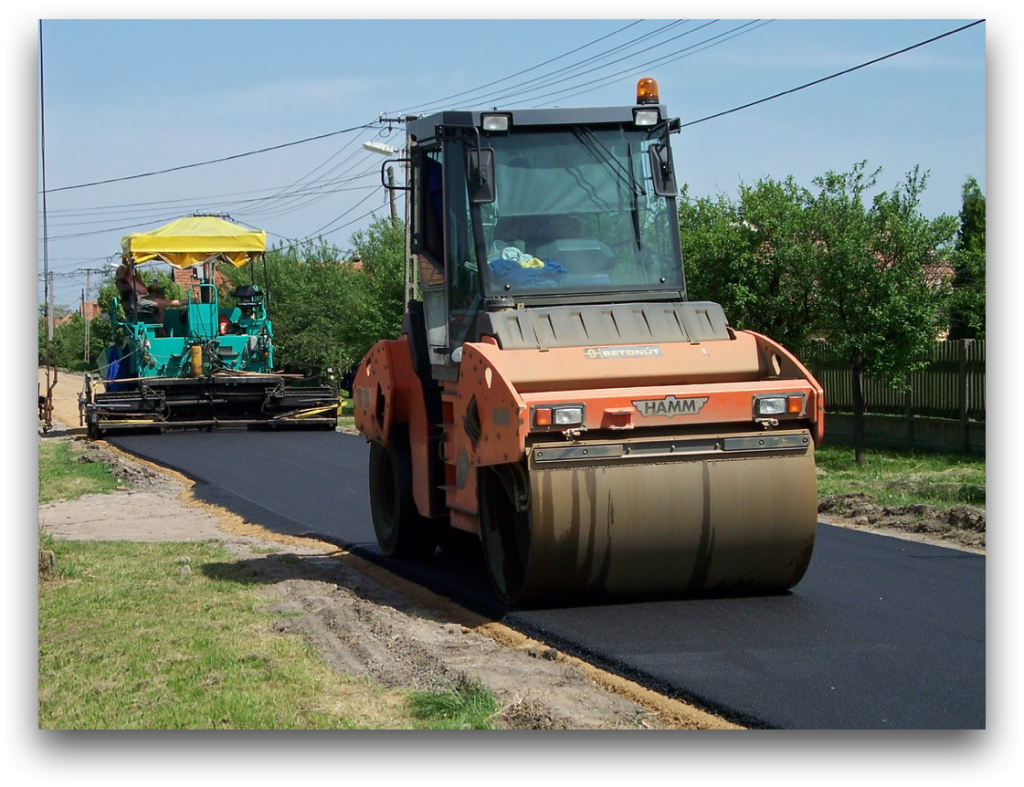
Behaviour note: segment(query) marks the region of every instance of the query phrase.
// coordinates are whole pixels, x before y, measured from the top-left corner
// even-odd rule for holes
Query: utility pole
[[[405,211],[405,255],[407,266],[412,271],[411,284],[411,291],[407,290],[407,301],[414,298],[419,294],[420,274],[418,261],[413,259],[411,255],[411,228],[413,219],[410,195],[408,189],[410,183],[412,146],[412,139],[407,126],[406,133],[404,172],[404,178],[407,191],[404,201]],[[406,115],[406,122],[417,119],[417,115]]]
[[[53,279],[54,274],[51,270],[46,273],[46,304],[47,326],[47,341],[52,340],[54,331],[54,322]]]
[[[407,195],[405,201],[406,216],[405,231],[404,270],[404,309],[408,309],[408,302],[415,295],[418,276],[418,270],[409,254],[410,242],[410,229],[409,200]],[[397,211],[395,202],[394,177],[394,169],[390,165],[387,169],[389,184],[389,191],[393,226],[397,226]],[[417,116],[413,115],[400,116],[393,118],[387,118],[381,114],[378,119],[378,123],[387,123],[390,130],[393,125],[401,124],[405,125],[411,120],[415,120]],[[404,167],[406,188],[409,182],[409,161],[411,138],[406,126],[405,137],[405,158]]]
[[[89,351],[88,347],[89,343],[89,325],[88,320],[86,317],[86,291],[84,288],[81,293],[80,309],[80,313],[83,319],[84,327],[84,361],[88,362],[89,358]]]
[[[91,294],[91,269],[86,269],[86,286],[83,293],[82,304],[82,314],[84,326],[84,355],[83,360],[88,363],[91,355],[90,336],[90,325],[91,321],[87,312],[87,301]]]

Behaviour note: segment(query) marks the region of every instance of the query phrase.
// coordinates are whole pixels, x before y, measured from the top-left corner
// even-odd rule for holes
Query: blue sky
[[[363,140],[386,139],[399,144],[400,134],[374,127],[221,163],[83,188],[68,188],[241,154],[371,123],[381,115],[462,106],[561,106],[632,103],[637,78],[648,75],[658,78],[664,103],[685,124],[806,84],[955,29],[979,17],[932,20],[819,20],[751,18],[732,13],[729,18],[674,19],[184,20],[47,19],[43,24],[48,262],[55,275],[56,302],[74,305],[86,284],[85,269],[102,269],[127,232],[148,230],[193,211],[227,212],[240,222],[267,230],[270,243],[318,235],[346,250],[351,234],[388,209],[378,172],[383,159],[361,149]],[[986,188],[985,23],[874,65],[763,104],[687,127],[675,138],[677,174],[693,196],[736,193],[740,183],[792,175],[803,185],[829,170],[847,170],[860,159],[883,169],[879,185],[890,189],[916,164],[932,174],[921,208],[928,215],[957,212],[964,178],[974,176]]]

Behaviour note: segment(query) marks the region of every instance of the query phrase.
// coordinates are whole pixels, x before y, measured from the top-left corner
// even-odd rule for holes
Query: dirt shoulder
[[[819,521],[834,525],[922,543],[927,543],[979,554],[986,554],[986,511],[973,506],[957,505],[947,508],[925,505],[881,506],[873,496],[861,493],[837,494],[819,498]]]
[[[329,543],[280,535],[195,499],[188,478],[122,453],[101,441],[87,444],[86,460],[104,462],[131,487],[127,490],[38,506],[40,527],[57,538],[188,542],[213,539],[224,543],[261,582],[266,611],[285,614],[269,624],[280,636],[303,635],[319,649],[328,668],[369,679],[386,686],[418,690],[447,685],[464,678],[476,679],[488,686],[503,705],[502,726],[509,728],[552,729],[737,729],[736,725],[594,667],[493,621],[472,613]],[[39,439],[74,439],[85,434],[77,425],[77,394],[82,378],[61,373],[54,392],[53,427]]]

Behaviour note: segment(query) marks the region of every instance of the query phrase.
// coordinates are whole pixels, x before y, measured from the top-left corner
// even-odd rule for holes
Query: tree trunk
[[[854,417],[853,421],[855,458],[857,466],[864,466],[866,461],[865,442],[865,407],[863,391],[863,354],[859,348],[853,351],[852,364],[852,388]]]

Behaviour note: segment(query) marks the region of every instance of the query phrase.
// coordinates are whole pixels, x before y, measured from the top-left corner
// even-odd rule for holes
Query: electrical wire
[[[506,102],[521,95],[527,95],[534,91],[565,82],[578,74],[574,72],[586,69],[591,73],[595,70],[592,66],[595,61],[608,57],[618,51],[690,20],[680,20],[600,54],[542,76],[510,87],[504,92],[494,92],[472,101],[477,102],[488,100]],[[715,24],[721,20],[712,20],[660,42],[649,46],[644,51],[645,55],[653,50]],[[607,68],[636,56],[641,53],[630,53],[597,67],[596,70]]]
[[[376,212],[378,208],[336,227],[338,222],[373,196],[378,186],[353,185],[372,174],[376,168],[346,177],[363,159],[357,160],[345,171],[338,170],[353,159],[358,150],[313,179],[315,174],[356,141],[354,137],[323,162],[287,186],[269,189],[273,193],[215,204],[230,208],[224,212],[267,217],[286,215],[339,193],[370,188],[374,190],[347,210],[310,235],[307,239],[336,232]],[[626,69],[534,97],[534,101],[570,92],[578,94],[592,91],[626,74],[673,62],[764,26],[773,20],[754,20],[690,46]],[[582,60],[481,97],[500,96],[502,100],[535,93],[540,89],[569,82],[574,72],[688,21],[681,19]],[[170,168],[41,191],[43,198],[48,194],[153,176],[242,158],[371,128],[380,123],[380,119],[370,123],[247,152]],[[166,223],[178,215],[166,216],[165,211],[172,206],[253,194],[259,191],[214,196],[49,212],[66,218],[104,215],[104,211],[121,210],[121,221],[142,214],[154,216],[151,223]],[[682,124],[686,127],[716,119],[814,86],[910,51],[979,25],[982,19],[866,62],[790,89]],[[644,20],[638,20],[542,63],[447,98],[454,99],[465,97],[544,67],[630,29]],[[135,229],[137,224],[48,237],[44,230],[42,241],[64,240]],[[715,20],[644,49],[645,53],[713,24]],[[635,57],[634,53],[623,55],[597,68],[606,69]],[[97,222],[69,223],[58,226],[89,226]],[[438,102],[430,102],[409,108],[415,110]],[[377,137],[384,136],[384,128],[377,128]]]
[[[981,19],[958,28],[888,54],[794,88],[745,104],[692,121],[681,124],[681,128],[687,127],[701,123],[749,108],[805,89],[825,82],[910,51],[984,23],[985,19]]]
[[[588,68],[592,70],[596,62],[610,57],[616,53],[667,31],[681,24],[685,24],[690,20],[677,20],[592,56],[547,73],[487,94],[475,96],[479,89],[471,89],[451,98],[462,98],[462,103],[455,106],[467,107],[492,102],[504,103],[514,96],[530,92],[530,85],[537,89],[562,82]],[[648,46],[648,50],[662,46],[680,36],[676,36],[659,43]]]
[[[569,51],[531,67],[494,81],[484,84],[468,92],[476,92],[532,71],[571,55],[601,41],[614,36],[640,23],[645,20],[637,20],[622,27],[610,33],[600,37]],[[466,94],[465,91],[421,104],[408,107],[400,113],[396,112],[390,112],[386,114],[404,114],[424,108],[446,103]]]
[[[219,212],[238,213],[256,204],[264,206],[263,210],[248,210],[250,216],[276,216],[285,215],[317,202],[331,195],[350,190],[362,190],[372,186],[360,185],[350,185],[370,176],[375,168],[370,168],[350,177],[345,178],[361,162],[374,156],[358,149],[333,167],[311,181],[307,179],[350,146],[358,138],[354,137],[314,169],[288,186],[274,189],[272,194],[246,200],[236,200],[218,203]],[[162,214],[166,207],[123,211],[115,215],[122,221],[127,221],[131,217],[149,217]],[[154,206],[180,205],[188,204],[191,209],[198,203],[209,203],[211,198],[188,198],[180,200],[145,203]],[[95,221],[80,222],[63,222],[58,226],[65,227],[95,225]],[[344,164],[360,153],[364,156],[348,168],[338,171]],[[377,138],[386,136],[384,129],[377,129]],[[305,180],[309,181],[298,190],[295,186]],[[269,207],[278,202],[276,211]]]
[[[278,150],[372,127],[374,123],[368,123],[359,126],[327,133],[290,142],[233,155],[184,165],[127,176],[50,189],[48,193],[54,193],[119,182],[149,177],[217,163],[240,159],[246,157]]]
[[[772,20],[752,20],[729,30],[696,43],[677,51],[632,67],[576,85],[572,89],[574,94],[581,94],[603,86],[611,81],[630,74],[634,74],[681,59],[689,54],[706,49],[719,44],[768,24]],[[532,100],[537,101],[544,98],[562,95],[562,91],[554,91],[538,96],[534,96]],[[587,90],[581,89],[593,85]]]

